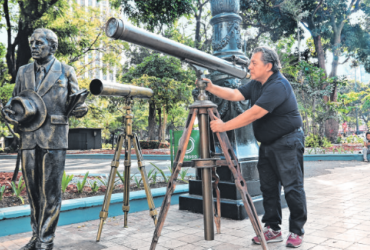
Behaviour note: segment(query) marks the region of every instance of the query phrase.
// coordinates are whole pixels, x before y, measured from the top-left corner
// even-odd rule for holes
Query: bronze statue
[[[84,116],[87,112],[87,106],[83,102],[76,105],[71,112],[67,109],[71,107],[72,95],[76,96],[79,89],[75,72],[73,68],[58,61],[54,56],[58,46],[58,38],[53,31],[46,29],[35,29],[30,41],[31,51],[34,62],[21,67],[18,72],[12,97],[2,111],[4,118],[17,127],[21,137],[21,146],[22,170],[31,207],[31,225],[33,234],[31,240],[20,250],[34,250],[53,249],[53,242],[61,208],[61,183],[65,165],[65,158],[68,145],[68,114],[78,117]]]

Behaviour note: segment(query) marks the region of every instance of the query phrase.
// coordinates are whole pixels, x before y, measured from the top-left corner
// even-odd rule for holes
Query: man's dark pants
[[[295,131],[278,139],[272,143],[267,145],[262,143],[260,147],[258,167],[260,179],[261,189],[263,196],[263,204],[265,211],[262,221],[266,226],[270,226],[274,230],[280,230],[280,225],[282,221],[281,200],[280,201],[281,186],[283,186],[286,200],[290,211],[289,226],[289,231],[296,234],[301,235],[305,233],[303,227],[307,219],[307,211],[306,200],[303,182],[304,174],[303,164],[304,142],[304,136],[302,130],[295,130]]]
[[[52,247],[52,243],[54,238],[55,232],[57,226],[61,205],[61,185],[65,164],[66,150],[62,149],[58,150],[50,150],[42,149],[38,146],[34,149],[26,150],[22,150],[22,170],[26,186],[31,208],[31,225],[33,233],[33,237],[37,237],[36,247],[45,248]]]

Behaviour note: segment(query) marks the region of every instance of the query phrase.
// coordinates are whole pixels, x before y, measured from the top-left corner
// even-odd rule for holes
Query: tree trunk
[[[199,46],[201,41],[200,32],[201,24],[202,8],[197,9],[199,10],[198,15],[195,15],[196,20],[196,24],[195,39],[195,48],[199,49]]]
[[[162,139],[161,141],[164,142],[166,141],[166,133],[167,121],[167,117],[168,115],[164,106],[163,112],[164,110],[163,115],[163,120],[161,129]]]
[[[308,115],[306,111],[304,114],[304,115],[306,123],[305,122],[306,127],[306,131],[305,129],[306,132],[306,136],[307,135],[311,133],[311,128],[310,130]]]
[[[163,140],[162,139],[163,136],[161,132],[163,131],[161,130],[162,124],[162,110],[160,107],[158,110],[158,118],[159,122],[158,133],[158,140],[159,142]]]
[[[14,40],[13,44],[11,44],[11,38],[8,31],[8,40],[7,44],[8,46],[7,50],[6,59],[9,74],[12,76],[11,83],[15,83],[18,70],[21,66],[28,64],[29,61],[32,56],[28,40],[30,35],[32,35],[33,30],[23,24],[22,21],[19,21],[19,29],[17,35]],[[15,50],[16,46],[18,52],[16,57]]]
[[[317,129],[316,118],[315,120],[316,116],[315,117],[316,113],[316,97],[313,98],[312,109],[312,118],[311,125],[312,125],[311,127],[313,128],[312,131],[314,135],[317,135],[318,134]]]
[[[336,141],[338,133],[339,127],[339,123],[336,119],[332,118],[331,118],[325,121],[325,135],[330,141],[334,143]]]
[[[333,77],[337,76],[337,71],[339,63],[340,51],[341,40],[340,37],[341,32],[337,33],[336,33],[334,38],[333,53],[333,57],[331,73],[330,73],[329,77]],[[337,99],[337,84],[335,84],[333,91],[331,95],[330,100],[335,102]]]
[[[341,29],[337,29],[336,33],[335,31],[333,50],[333,57],[331,73],[330,73],[329,77],[333,77],[337,76],[337,71],[339,63],[341,38],[340,40]],[[334,118],[329,118],[329,119],[325,121],[325,135],[331,142],[335,142],[336,140],[339,128],[339,122]],[[335,102],[337,101],[337,85],[338,84],[334,83],[334,87],[330,96],[330,101]],[[336,113],[332,113],[329,115],[334,116],[335,114]],[[327,101],[328,97],[326,100]]]
[[[18,72],[18,69],[22,66],[28,64],[32,56],[28,38],[32,35],[33,30],[30,29],[26,27],[25,27],[21,29],[23,30],[19,30],[17,38],[18,40],[18,52],[22,52],[21,53],[17,53],[16,66],[16,72]]]
[[[154,102],[150,102],[149,104],[149,108],[148,125],[148,132],[149,140],[155,140],[155,135],[156,119],[156,107]]]
[[[326,74],[325,59],[325,53],[322,46],[321,36],[319,35],[315,36],[312,36],[314,41],[315,48],[317,55],[317,56],[319,67],[325,71],[325,75]]]

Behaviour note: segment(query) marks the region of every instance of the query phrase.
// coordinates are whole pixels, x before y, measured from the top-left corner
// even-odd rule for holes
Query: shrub
[[[342,137],[338,136],[336,142],[338,144],[340,144],[342,141]]]
[[[102,149],[112,149],[112,144],[108,143],[103,143],[102,145]]]
[[[67,187],[68,187],[69,184],[72,180],[74,176],[75,175],[66,175],[66,172],[64,171],[62,179],[62,184],[61,188],[63,193],[65,192]]]
[[[157,140],[152,140],[148,141],[139,141],[141,149],[153,149],[164,148],[168,148],[170,147],[170,143],[168,142],[160,142]]]
[[[19,180],[18,184],[14,183],[13,181],[10,183],[13,191],[13,195],[17,197],[21,200],[22,204],[24,204],[24,201],[21,195],[21,194],[23,190],[24,188],[25,190],[25,183],[22,179],[22,175]]]
[[[322,147],[326,148],[327,147],[331,147],[332,145],[329,140],[325,137],[320,137],[319,135],[309,134],[305,139],[305,147],[311,147],[315,148],[318,147]]]
[[[89,172],[89,170],[85,175],[81,183],[79,180],[77,183],[77,187],[78,193],[82,193],[84,187],[86,183]]]

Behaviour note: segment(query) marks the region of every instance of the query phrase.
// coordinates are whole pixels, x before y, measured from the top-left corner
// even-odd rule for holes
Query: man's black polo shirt
[[[254,135],[259,142],[268,144],[302,126],[302,120],[298,111],[298,107],[295,95],[291,86],[287,79],[279,72],[272,74],[263,86],[260,82],[253,80],[238,89],[245,98],[247,100],[251,100],[251,106],[256,105],[270,112],[263,117],[253,122]]]

